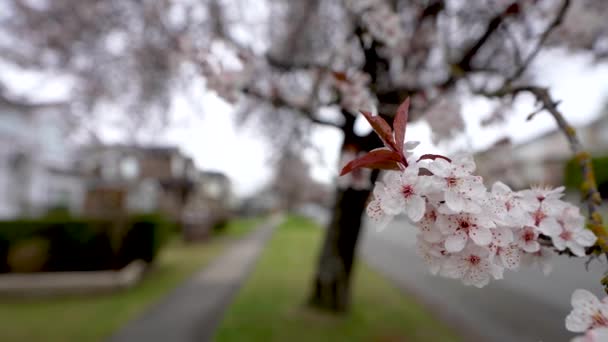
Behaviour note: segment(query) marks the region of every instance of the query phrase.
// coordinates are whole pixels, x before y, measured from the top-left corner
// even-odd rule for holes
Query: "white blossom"
[[[571,340],[571,342],[603,342],[608,341],[608,328],[603,327],[601,328],[597,328],[589,330],[584,334],[586,335],[576,337]]]
[[[467,248],[459,253],[451,255],[441,267],[441,275],[451,278],[462,279],[464,285],[472,285],[480,288],[486,286],[489,282],[493,267],[489,258],[490,253],[487,248],[473,245],[469,245]]]
[[[405,212],[412,221],[417,222],[421,220],[425,212],[425,200],[423,197],[427,190],[429,183],[428,181],[429,177],[422,177],[418,175],[419,169],[415,162],[411,162],[405,170],[401,172],[393,171],[387,173],[384,179],[387,189],[381,200],[381,206],[385,212],[392,215],[396,215]]]
[[[481,211],[480,203],[485,199],[486,190],[481,177],[472,175],[476,167],[471,156],[462,156],[449,162],[442,158],[438,158],[428,165],[428,169],[434,174],[435,180],[435,186],[444,193],[444,199],[448,208],[454,212],[466,211],[465,212],[477,213]]]
[[[554,245],[558,250],[562,251],[568,248],[574,254],[578,256],[586,256],[585,247],[591,246],[596,242],[597,238],[594,233],[584,227],[585,220],[583,216],[579,214],[579,209],[573,205],[567,204],[562,211],[557,220],[562,229],[560,233],[551,237]]]
[[[589,291],[582,289],[578,289],[573,292],[571,299],[571,302],[573,309],[570,314],[566,317],[565,323],[568,330],[574,332],[584,332],[590,329],[601,327],[608,327],[608,303],[605,301],[601,301]]]
[[[539,233],[535,227],[527,226],[522,229],[518,230],[516,236],[516,242],[519,248],[528,253],[534,253],[540,250],[540,245],[538,241]]]

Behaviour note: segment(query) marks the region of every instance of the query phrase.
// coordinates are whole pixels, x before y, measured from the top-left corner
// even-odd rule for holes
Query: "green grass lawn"
[[[81,297],[21,300],[0,299],[0,342],[40,342],[85,342],[102,340],[163,296],[178,285],[220,253],[234,238],[238,238],[250,231],[261,219],[246,219],[232,221],[226,228],[225,234],[228,238],[214,238],[210,242],[197,244],[185,244],[175,237],[162,252],[154,269],[134,288],[118,293]]]
[[[297,218],[290,218],[278,229],[261,257],[253,273],[228,310],[216,337],[217,341],[391,341],[457,341],[456,336],[427,312],[416,302],[404,296],[394,287],[368,267],[360,263],[355,270],[352,311],[344,317],[333,316],[307,308],[304,304],[309,288],[319,246],[323,233],[309,221]]]

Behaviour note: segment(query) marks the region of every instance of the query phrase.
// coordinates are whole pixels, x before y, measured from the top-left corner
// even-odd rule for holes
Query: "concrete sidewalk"
[[[277,225],[282,221],[282,217],[274,216],[248,236],[237,242],[209,265],[142,315],[129,323],[108,340],[112,342],[169,342],[210,341],[217,327],[221,321],[224,311],[243,282],[247,277],[261,251]]]

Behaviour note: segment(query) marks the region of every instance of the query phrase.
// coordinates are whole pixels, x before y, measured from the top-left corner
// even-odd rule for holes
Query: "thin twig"
[[[519,66],[516,70],[505,82],[505,84],[510,84],[522,75],[529,65],[535,58],[540,51],[545,42],[551,33],[562,21],[569,6],[570,2],[569,0],[564,0],[558,11],[558,12],[553,20],[542,33],[536,45],[530,54],[526,58],[522,63],[519,63]]]
[[[602,217],[599,211],[599,207],[602,201],[597,186],[595,178],[590,154],[584,150],[583,146],[575,130],[565,119],[563,115],[557,107],[558,102],[552,99],[547,88],[536,86],[530,86],[512,87],[506,86],[494,92],[480,92],[480,94],[493,97],[515,96],[522,92],[527,92],[532,94],[542,106],[542,108],[551,114],[555,120],[559,129],[563,132],[567,139],[570,147],[582,171],[583,181],[581,189],[584,195],[583,199],[587,205],[589,222],[590,229],[594,232],[598,239],[596,244],[604,253],[608,253],[608,233],[604,227]]]

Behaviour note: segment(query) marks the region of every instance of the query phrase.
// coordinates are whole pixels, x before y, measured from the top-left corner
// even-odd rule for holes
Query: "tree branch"
[[[505,82],[505,84],[509,84],[521,76],[540,51],[541,48],[551,33],[556,27],[560,25],[566,13],[570,3],[570,0],[564,0],[554,19],[547,27],[540,37],[537,44],[530,54],[526,58],[519,66],[516,70]]]
[[[552,99],[547,88],[536,86],[530,86],[512,87],[506,86],[494,92],[479,92],[479,94],[491,97],[496,97],[515,96],[523,92],[527,92],[533,95],[542,106],[542,108],[551,114],[555,120],[559,129],[563,132],[576,159],[581,169],[583,178],[583,183],[580,188],[584,195],[583,199],[587,205],[590,228],[598,238],[596,245],[600,248],[602,252],[608,253],[608,233],[604,227],[602,217],[598,210],[602,200],[598,190],[595,178],[590,154],[584,150],[583,146],[573,127],[569,125],[564,116],[557,107],[558,102]]]
[[[295,111],[297,112],[307,119],[314,123],[322,125],[330,126],[342,129],[344,127],[338,123],[327,121],[320,119],[313,115],[314,108],[304,105],[300,105],[288,102],[288,101],[278,96],[269,96],[251,88],[243,88],[242,91],[245,95],[258,101],[265,102],[273,106]]]

